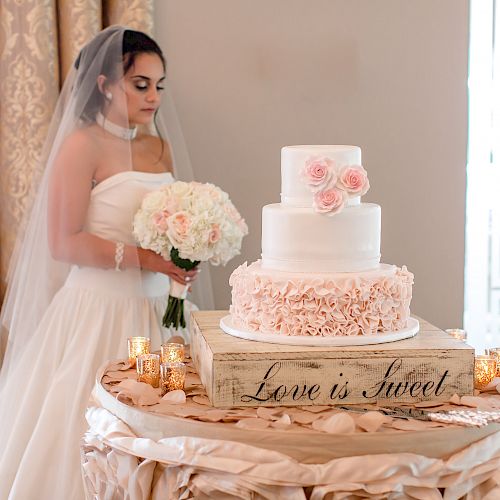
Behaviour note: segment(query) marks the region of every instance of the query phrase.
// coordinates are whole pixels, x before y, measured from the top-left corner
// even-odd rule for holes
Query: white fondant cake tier
[[[339,165],[361,165],[361,150],[358,146],[338,145],[304,145],[302,146],[291,146],[283,147],[281,151],[281,176],[282,184],[281,201],[284,205],[300,207],[312,207],[313,195],[310,189],[301,177],[305,162],[312,157],[327,157],[334,161]],[[359,197],[354,197],[348,201],[347,205],[354,205],[359,203]]]
[[[313,209],[287,206],[280,204],[273,204],[264,206],[262,216],[262,268],[286,271],[315,272],[351,272],[362,271],[376,268],[380,261],[381,210],[378,204],[363,203],[358,205],[345,208],[342,212],[329,216],[315,213]]]
[[[304,273],[282,272],[262,268],[261,262],[257,261],[249,265],[243,264],[234,271],[230,279],[232,290],[232,303],[230,310],[233,325],[237,328],[266,334],[328,336],[373,335],[379,333],[398,331],[406,328],[410,313],[409,307],[412,294],[413,275],[404,267],[401,269],[391,265],[380,264],[377,269],[356,273]]]

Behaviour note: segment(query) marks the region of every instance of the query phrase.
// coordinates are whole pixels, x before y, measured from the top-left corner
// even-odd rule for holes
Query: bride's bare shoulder
[[[98,163],[100,155],[99,151],[102,149],[99,145],[99,140],[95,132],[90,125],[89,127],[81,128],[76,129],[65,137],[57,154],[55,161],[54,172],[64,174],[92,176]]]
[[[91,152],[99,143],[101,139],[98,133],[98,127],[95,125],[90,125],[84,127],[75,129],[65,138],[61,148],[70,148],[74,149],[78,151],[89,148],[87,152]],[[91,145],[94,148],[90,148]]]

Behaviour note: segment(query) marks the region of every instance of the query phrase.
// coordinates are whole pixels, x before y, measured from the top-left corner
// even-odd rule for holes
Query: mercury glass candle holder
[[[445,329],[446,333],[447,333],[455,338],[464,342],[467,340],[467,333],[465,330],[461,329]]]
[[[185,355],[185,345],[178,343],[169,342],[161,345],[161,363],[176,362],[183,362]]]
[[[137,377],[138,382],[144,382],[149,384],[153,387],[158,388],[160,380],[160,355],[156,354],[142,354],[137,357],[136,363]]]
[[[181,362],[167,362],[161,364],[160,368],[161,386],[161,391],[162,395],[174,390],[183,390],[184,388],[186,372],[186,365]]]
[[[491,356],[487,355],[479,355],[475,357],[474,376],[474,387],[477,389],[482,390],[492,381],[496,374],[497,366],[497,362],[495,358]]]
[[[128,347],[128,351],[129,361],[132,367],[135,365],[137,356],[143,354],[150,354],[150,346],[151,342],[149,338],[137,336],[138,337],[130,337],[127,339]]]
[[[498,347],[494,348],[486,349],[486,354],[496,359],[496,377],[500,377],[500,348]]]

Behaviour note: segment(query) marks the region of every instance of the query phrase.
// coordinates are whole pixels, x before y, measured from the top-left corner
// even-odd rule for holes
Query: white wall
[[[416,275],[412,311],[444,328],[461,325],[463,304],[465,177],[467,126],[467,98],[468,2],[464,0],[250,0],[156,0],[157,38],[168,56],[168,73],[196,176],[201,181],[211,181],[227,190],[249,224],[250,234],[245,240],[242,255],[223,269],[214,269],[216,308],[227,308],[231,299],[227,278],[238,263],[259,258],[261,206],[280,199],[280,147],[292,144],[359,144],[372,187],[365,199],[382,205],[382,260],[387,263],[404,264]]]

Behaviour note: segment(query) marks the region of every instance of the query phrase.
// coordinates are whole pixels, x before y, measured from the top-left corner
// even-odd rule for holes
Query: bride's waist
[[[90,267],[83,267],[73,266],[70,271],[65,283],[64,287],[89,289],[97,291],[101,293],[126,297],[135,297],[140,296],[151,297],[162,296],[168,293],[170,286],[170,282],[168,277],[160,273],[137,269],[126,269],[121,271],[117,271],[113,269],[102,269]]]

